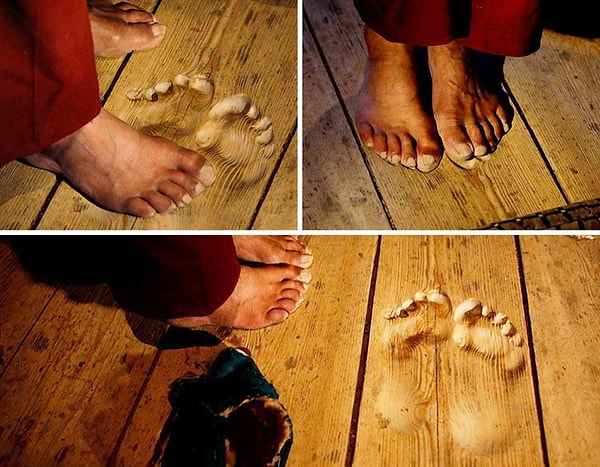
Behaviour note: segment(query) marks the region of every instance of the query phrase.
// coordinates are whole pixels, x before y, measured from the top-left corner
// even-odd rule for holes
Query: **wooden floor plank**
[[[14,161],[0,168],[0,207],[0,230],[21,230],[30,229],[34,226],[39,213],[57,182],[56,176],[49,172],[36,169],[18,161]]]
[[[257,216],[251,228],[253,230],[295,230],[299,229],[298,220],[298,211],[299,207],[298,198],[298,165],[297,148],[298,142],[296,131],[289,147],[284,156],[280,166],[261,206]],[[296,218],[293,217],[293,213],[296,213]]]
[[[305,97],[303,101],[303,226],[308,229],[389,229],[390,225],[379,202],[377,193],[364,162],[356,147],[355,142],[328,76],[321,61],[311,34],[305,26],[303,36],[303,93]]]
[[[100,94],[103,99],[107,97],[107,92],[117,76],[118,71],[124,61],[128,60],[127,56],[106,58],[102,57],[96,57],[96,68],[98,77],[98,81],[100,90]],[[136,0],[135,5],[140,8],[151,12],[155,10],[158,2],[157,0]],[[163,22],[163,18],[158,14],[156,19],[160,22]],[[134,52],[135,55],[144,54],[144,50],[139,52]],[[167,34],[169,34],[170,30],[167,30]]]
[[[305,238],[317,259],[312,267],[313,281],[306,299],[302,306],[281,325],[258,331],[236,331],[225,340],[227,346],[242,346],[250,350],[260,370],[278,391],[281,401],[290,413],[294,428],[294,442],[287,466],[315,466],[344,465],[356,380],[361,349],[362,336],[376,243],[375,237],[330,237]],[[222,345],[212,348],[164,351],[140,400],[140,404],[129,427],[118,455],[118,464],[125,465],[132,455],[147,462],[161,431],[155,426],[159,418],[163,424],[168,414],[167,388],[171,381],[188,373],[201,375]],[[335,345],[323,337],[323,330],[335,340]],[[341,265],[338,258],[345,258]]]
[[[372,154],[366,159],[383,199],[383,203],[393,219],[394,227],[398,229],[469,229],[482,227],[497,220],[510,218],[554,207],[565,203],[535,145],[522,122],[517,118],[511,131],[489,162],[471,172],[459,169],[447,160],[443,161],[439,169],[431,174],[423,174],[391,166]],[[361,21],[349,0],[331,0],[323,3],[310,0],[305,3],[305,11],[317,36],[328,67],[331,71],[349,114],[354,115],[357,94],[361,86],[363,64],[366,56],[363,43]],[[335,156],[347,161],[356,148]],[[321,99],[320,95],[310,95],[305,93],[304,102]],[[320,136],[324,139],[336,138],[335,133]],[[310,160],[312,153],[304,153],[303,161]],[[314,220],[313,224],[332,221],[323,219]]]
[[[297,72],[296,3],[290,0],[272,4],[258,1],[218,0],[197,3],[186,0],[173,0],[161,3],[157,15],[167,27],[168,34],[158,48],[139,54],[133,54],[105,106],[107,110],[137,128],[141,127],[139,117],[145,104],[131,101],[125,96],[132,86],[151,86],[163,79],[171,79],[179,73],[203,72],[210,73],[215,83],[215,100],[234,94],[246,93],[263,114],[274,121],[275,155],[279,154],[296,121],[296,76]],[[139,220],[123,215],[128,220],[120,220],[91,203],[64,185],[60,187],[40,225],[44,229],[80,228],[85,229],[125,228],[150,229],[246,229],[263,194],[277,157],[271,157],[265,164],[265,172],[261,178],[249,184],[241,182],[243,171],[238,173],[237,167],[215,160],[218,177],[216,183],[189,205],[170,214],[147,220]],[[170,131],[159,133],[183,146],[195,149],[194,135],[177,135]],[[291,216],[291,221],[296,219],[295,211]]]
[[[99,466],[105,465],[127,417],[154,356],[152,348],[141,343],[129,331],[123,313],[114,306],[107,287],[72,286],[62,289],[56,294],[0,379],[0,424],[0,462],[4,465],[38,465],[42,461],[48,465],[58,464]]]
[[[439,287],[456,304],[469,297],[476,297],[509,315],[516,328],[525,336],[524,312],[521,298],[518,266],[513,240],[509,237],[384,237],[379,264],[363,396],[357,438],[355,465],[543,465],[530,363],[527,358],[527,343],[522,349],[525,355],[525,368],[510,375],[504,371],[503,359],[491,357],[491,349],[463,350],[454,345],[452,330],[454,325],[447,308],[431,306],[392,321],[384,318],[385,312],[399,306],[416,292]],[[488,336],[491,326],[485,319],[476,325],[490,342],[502,344],[498,327],[491,330],[496,333]]]
[[[31,329],[55,291],[55,286],[44,284],[38,281],[21,266],[21,262],[15,251],[12,239],[0,236],[0,375],[2,374],[17,350],[20,344]]]
[[[180,376],[203,373],[219,350],[227,346],[248,346],[262,372],[275,386],[294,423],[295,440],[288,466],[346,465],[347,455],[355,446],[353,465],[543,465],[542,446],[547,446],[549,465],[595,465],[600,437],[596,421],[600,413],[597,397],[596,314],[599,243],[581,236],[434,236],[383,236],[377,261],[375,236],[316,236],[304,238],[314,252],[313,280],[304,304],[285,323],[260,331],[235,331],[220,342],[182,350],[156,350],[115,304],[105,285],[60,286],[57,292],[22,269],[7,241],[0,242],[0,340],[6,364],[0,382],[0,465],[66,464],[71,465],[147,465],[170,409],[167,397],[169,384]],[[471,295],[507,314],[523,338],[524,368],[509,374],[492,347],[475,352],[458,349],[450,337],[443,309],[428,310],[411,330],[421,330],[399,359],[392,359],[384,337],[390,324],[382,314],[418,291],[440,286],[456,304]],[[368,291],[374,286],[371,326],[365,324],[371,305]],[[479,330],[485,337],[490,329],[498,339],[498,330],[484,323]],[[382,404],[384,393],[396,395],[392,403]],[[361,395],[359,411],[353,410],[357,391]],[[369,331],[368,347],[362,348],[364,330]],[[356,432],[351,417],[358,415]]]
[[[305,301],[298,311],[282,325],[249,334],[243,342],[251,349],[258,365],[280,393],[281,400],[288,410],[294,425],[294,443],[288,466],[344,466],[352,413],[371,278],[371,274],[376,248],[376,238],[363,236],[313,236],[304,239],[314,253],[315,261],[311,269],[313,279]]]
[[[521,244],[537,370],[539,377],[539,389],[549,461],[550,465],[572,466],[595,465],[600,454],[600,429],[597,422],[600,417],[600,402],[598,396],[598,385],[600,381],[600,358],[596,351],[599,341],[600,320],[597,311],[600,295],[598,288],[600,273],[600,238],[591,240],[574,236],[524,236],[519,239]]]
[[[171,412],[171,407],[168,396],[171,383],[177,379],[184,377],[197,376],[204,373],[220,351],[226,347],[223,343],[215,346],[199,346],[186,349],[172,350],[163,350],[148,382],[144,389],[131,420],[126,428],[123,439],[119,445],[115,447],[114,461],[115,465],[130,466],[133,459],[138,459],[139,465],[148,465],[155,453],[155,449],[160,437],[161,432]]]
[[[597,155],[600,142],[600,125],[598,121],[598,110],[600,106],[600,96],[597,91],[600,87],[600,39],[588,39],[562,34],[546,29],[543,34],[542,47],[538,52],[522,59],[509,59],[506,68],[507,81],[527,119],[566,194],[569,203],[600,197],[600,161]]]

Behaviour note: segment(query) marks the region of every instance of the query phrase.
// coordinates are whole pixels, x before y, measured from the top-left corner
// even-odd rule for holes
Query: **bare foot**
[[[493,89],[486,84],[472,62],[469,50],[456,42],[441,46],[429,47],[429,62],[433,83],[433,106],[435,121],[447,155],[451,160],[461,166],[471,167],[475,161],[467,162],[475,158],[486,160],[495,149],[505,133],[509,131],[512,119],[512,110],[503,92],[499,86]]]
[[[313,257],[308,247],[292,235],[238,235],[233,237],[234,242],[238,257],[243,260],[267,264],[287,264],[303,268],[309,268],[313,261]]]
[[[88,4],[89,16],[93,38],[95,55],[103,57],[111,57],[125,54],[135,50],[139,51],[153,48],[161,42],[165,34],[166,28],[163,24],[158,23],[152,14],[128,2],[120,2],[116,0],[90,0]]]
[[[226,326],[239,329],[258,329],[282,322],[301,304],[307,291],[311,276],[308,270],[289,265],[268,265],[256,268],[242,266],[238,282],[231,296],[214,312],[207,316],[179,318],[167,321],[172,325],[180,327],[193,328],[209,325]]]
[[[200,154],[178,146],[166,139],[142,134],[103,109],[99,115],[90,122],[72,134],[43,150],[24,158],[29,164],[61,175],[97,203],[111,210],[142,217],[152,216],[156,213],[163,213],[188,203],[215,180],[215,171],[211,164]]]
[[[365,67],[363,84],[359,95],[355,120],[359,134],[365,146],[370,147],[382,158],[395,165],[399,164],[412,169],[416,168],[423,172],[430,172],[438,166],[442,157],[442,151],[437,136],[433,119],[426,113],[420,100],[412,46],[389,42],[367,27],[365,27],[365,38],[369,55]]]

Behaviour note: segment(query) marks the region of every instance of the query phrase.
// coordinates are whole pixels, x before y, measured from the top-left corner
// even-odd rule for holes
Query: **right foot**
[[[257,329],[280,323],[284,320],[300,306],[307,291],[311,276],[308,270],[289,265],[268,265],[256,268],[242,266],[238,282],[231,296],[215,311],[209,315],[198,317],[188,317],[169,320],[169,324],[180,327],[195,328],[210,325],[226,326],[238,329]]]
[[[137,50],[146,50],[157,46],[162,40],[165,34],[165,26],[157,22],[152,14],[128,2],[119,2],[115,0],[92,0],[88,2],[89,18],[91,26],[95,56],[112,57],[122,55]]]
[[[308,247],[292,235],[238,235],[233,237],[234,242],[238,257],[243,260],[248,261],[266,264],[287,264],[303,268],[309,268],[313,261],[313,257]]]
[[[365,37],[369,56],[365,67],[363,84],[358,99],[355,121],[361,139],[366,146],[372,148],[381,157],[394,165],[401,164],[406,167],[424,172],[430,172],[438,166],[443,155],[433,119],[425,112],[420,100],[412,46],[387,41],[366,26]]]
[[[164,213],[188,203],[215,180],[215,170],[203,155],[176,145],[167,139],[144,135],[103,109],[99,115],[83,127],[49,147],[23,159],[33,166],[54,172],[64,177],[91,199],[108,209],[141,217],[148,217],[158,213]]]

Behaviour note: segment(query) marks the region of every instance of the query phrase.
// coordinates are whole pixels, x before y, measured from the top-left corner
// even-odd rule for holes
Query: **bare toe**
[[[373,149],[376,154],[393,165],[402,165],[408,168],[416,168],[422,172],[430,172],[439,165],[442,155],[433,120],[425,111],[419,97],[414,50],[412,46],[389,42],[367,27],[364,32],[369,54],[365,67],[363,83],[358,98],[355,120],[356,127],[364,145]]]

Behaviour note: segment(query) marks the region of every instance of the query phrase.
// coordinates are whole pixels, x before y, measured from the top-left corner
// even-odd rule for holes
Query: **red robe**
[[[101,107],[91,31],[86,0],[2,0],[0,4],[0,28],[2,35],[0,50],[0,166],[44,148],[79,129],[99,114]]]
[[[114,296],[121,307],[145,316],[162,319],[196,316],[205,316],[213,312],[229,298],[237,284],[241,268],[231,236],[155,236],[117,236],[112,238],[110,243],[119,245],[114,250],[120,253],[119,270],[114,271],[109,280],[109,285]]]
[[[489,0],[354,0],[354,4],[362,19],[370,28],[389,41],[421,46],[430,46],[446,44],[454,40],[469,48],[485,53],[506,56],[525,56],[539,49],[542,31],[540,6],[541,0],[513,0],[509,1]]]
[[[22,263],[34,276],[48,283],[83,284],[108,283],[115,299],[122,308],[145,316],[161,319],[209,315],[228,299],[237,285],[241,269],[232,236],[178,235],[27,235],[14,237],[13,241],[18,255]]]

